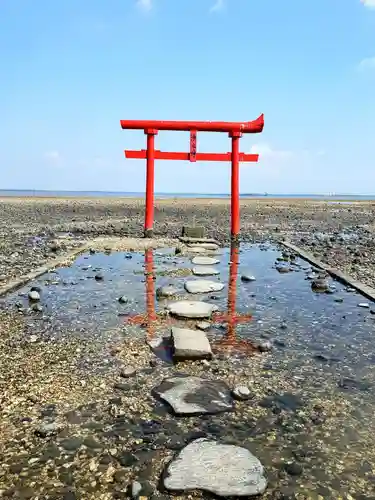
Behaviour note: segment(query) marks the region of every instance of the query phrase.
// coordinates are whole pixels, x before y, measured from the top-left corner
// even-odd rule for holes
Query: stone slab
[[[177,301],[171,303],[167,305],[167,310],[173,315],[184,318],[195,318],[199,319],[204,318],[210,318],[213,312],[218,311],[218,306],[201,301]]]
[[[164,478],[164,487],[170,491],[181,491],[185,492],[199,490],[210,492],[221,497],[230,497],[237,496],[241,497],[258,495],[263,493],[267,486],[267,481],[264,476],[264,468],[260,461],[247,449],[237,446],[225,444],[201,438],[190,443],[180,451],[176,458],[168,466]]]
[[[192,258],[192,263],[196,265],[210,266],[215,265],[220,263],[220,260],[212,257],[204,256],[197,256]]]
[[[207,293],[216,292],[222,291],[224,288],[224,284],[218,282],[207,280],[190,280],[185,282],[184,286],[187,292],[193,294]]]
[[[181,374],[164,379],[160,385],[152,390],[155,394],[171,406],[175,414],[180,415],[214,414],[228,411],[233,409],[233,401],[230,390],[226,383],[219,380],[213,380]]]
[[[171,332],[173,347],[173,357],[179,360],[210,359],[212,356],[211,346],[205,333],[200,330],[194,330],[176,327],[172,327]]]
[[[197,238],[199,239],[204,238],[205,234],[205,229],[204,227],[196,226],[183,226],[182,229],[182,237],[193,238]]]
[[[199,276],[209,276],[216,275],[220,274],[220,271],[218,269],[211,267],[199,266],[201,267],[194,267],[192,271],[194,275]]]

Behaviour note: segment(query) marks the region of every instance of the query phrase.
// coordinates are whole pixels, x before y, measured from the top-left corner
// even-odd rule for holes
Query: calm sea
[[[126,192],[94,191],[63,191],[53,190],[49,191],[45,190],[0,190],[0,197],[85,197],[89,198],[98,197],[143,197],[145,192]],[[261,193],[242,193],[240,198],[292,198],[332,200],[332,201],[339,200],[353,201],[360,200],[375,200],[375,195],[330,194],[293,194],[287,193],[283,194]],[[231,194],[225,193],[155,193],[155,197],[159,199],[166,198],[166,199],[175,198],[229,198]]]

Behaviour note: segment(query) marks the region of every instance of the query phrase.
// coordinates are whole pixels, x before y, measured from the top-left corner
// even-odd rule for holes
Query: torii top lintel
[[[121,120],[120,123],[122,129],[142,130],[149,130],[180,131],[193,131],[216,132],[239,133],[262,133],[264,126],[264,116],[262,113],[256,120],[247,122],[226,122],[204,121],[176,121],[142,120]]]

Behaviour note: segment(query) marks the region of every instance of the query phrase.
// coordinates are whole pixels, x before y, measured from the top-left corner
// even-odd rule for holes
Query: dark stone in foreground
[[[153,390],[154,394],[159,397],[170,405],[175,413],[179,415],[210,414],[215,414],[231,410],[234,406],[229,387],[223,381],[210,380],[192,376],[180,375],[164,379],[160,385]]]
[[[164,487],[171,491],[189,491],[198,489],[210,492],[222,497],[235,496],[251,496],[263,493],[267,487],[267,482],[263,474],[264,470],[261,463],[249,450],[237,446],[222,444],[204,439],[197,439],[186,446],[168,466],[164,479]]]

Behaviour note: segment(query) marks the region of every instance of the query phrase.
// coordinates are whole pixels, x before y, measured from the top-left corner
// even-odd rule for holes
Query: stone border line
[[[2,297],[8,293],[20,288],[25,285],[30,281],[35,279],[46,273],[47,273],[56,268],[68,263],[68,262],[89,249],[89,244],[87,243],[81,246],[66,254],[58,258],[48,262],[43,266],[39,267],[27,274],[14,279],[13,279],[5,285],[0,287],[0,297]]]
[[[357,281],[353,278],[337,269],[329,267],[328,265],[314,257],[310,252],[306,251],[295,245],[289,242],[285,241],[278,241],[281,245],[291,250],[297,254],[302,258],[311,264],[319,268],[324,270],[337,280],[351,287],[369,299],[375,302],[375,289],[369,286],[364,284]]]

